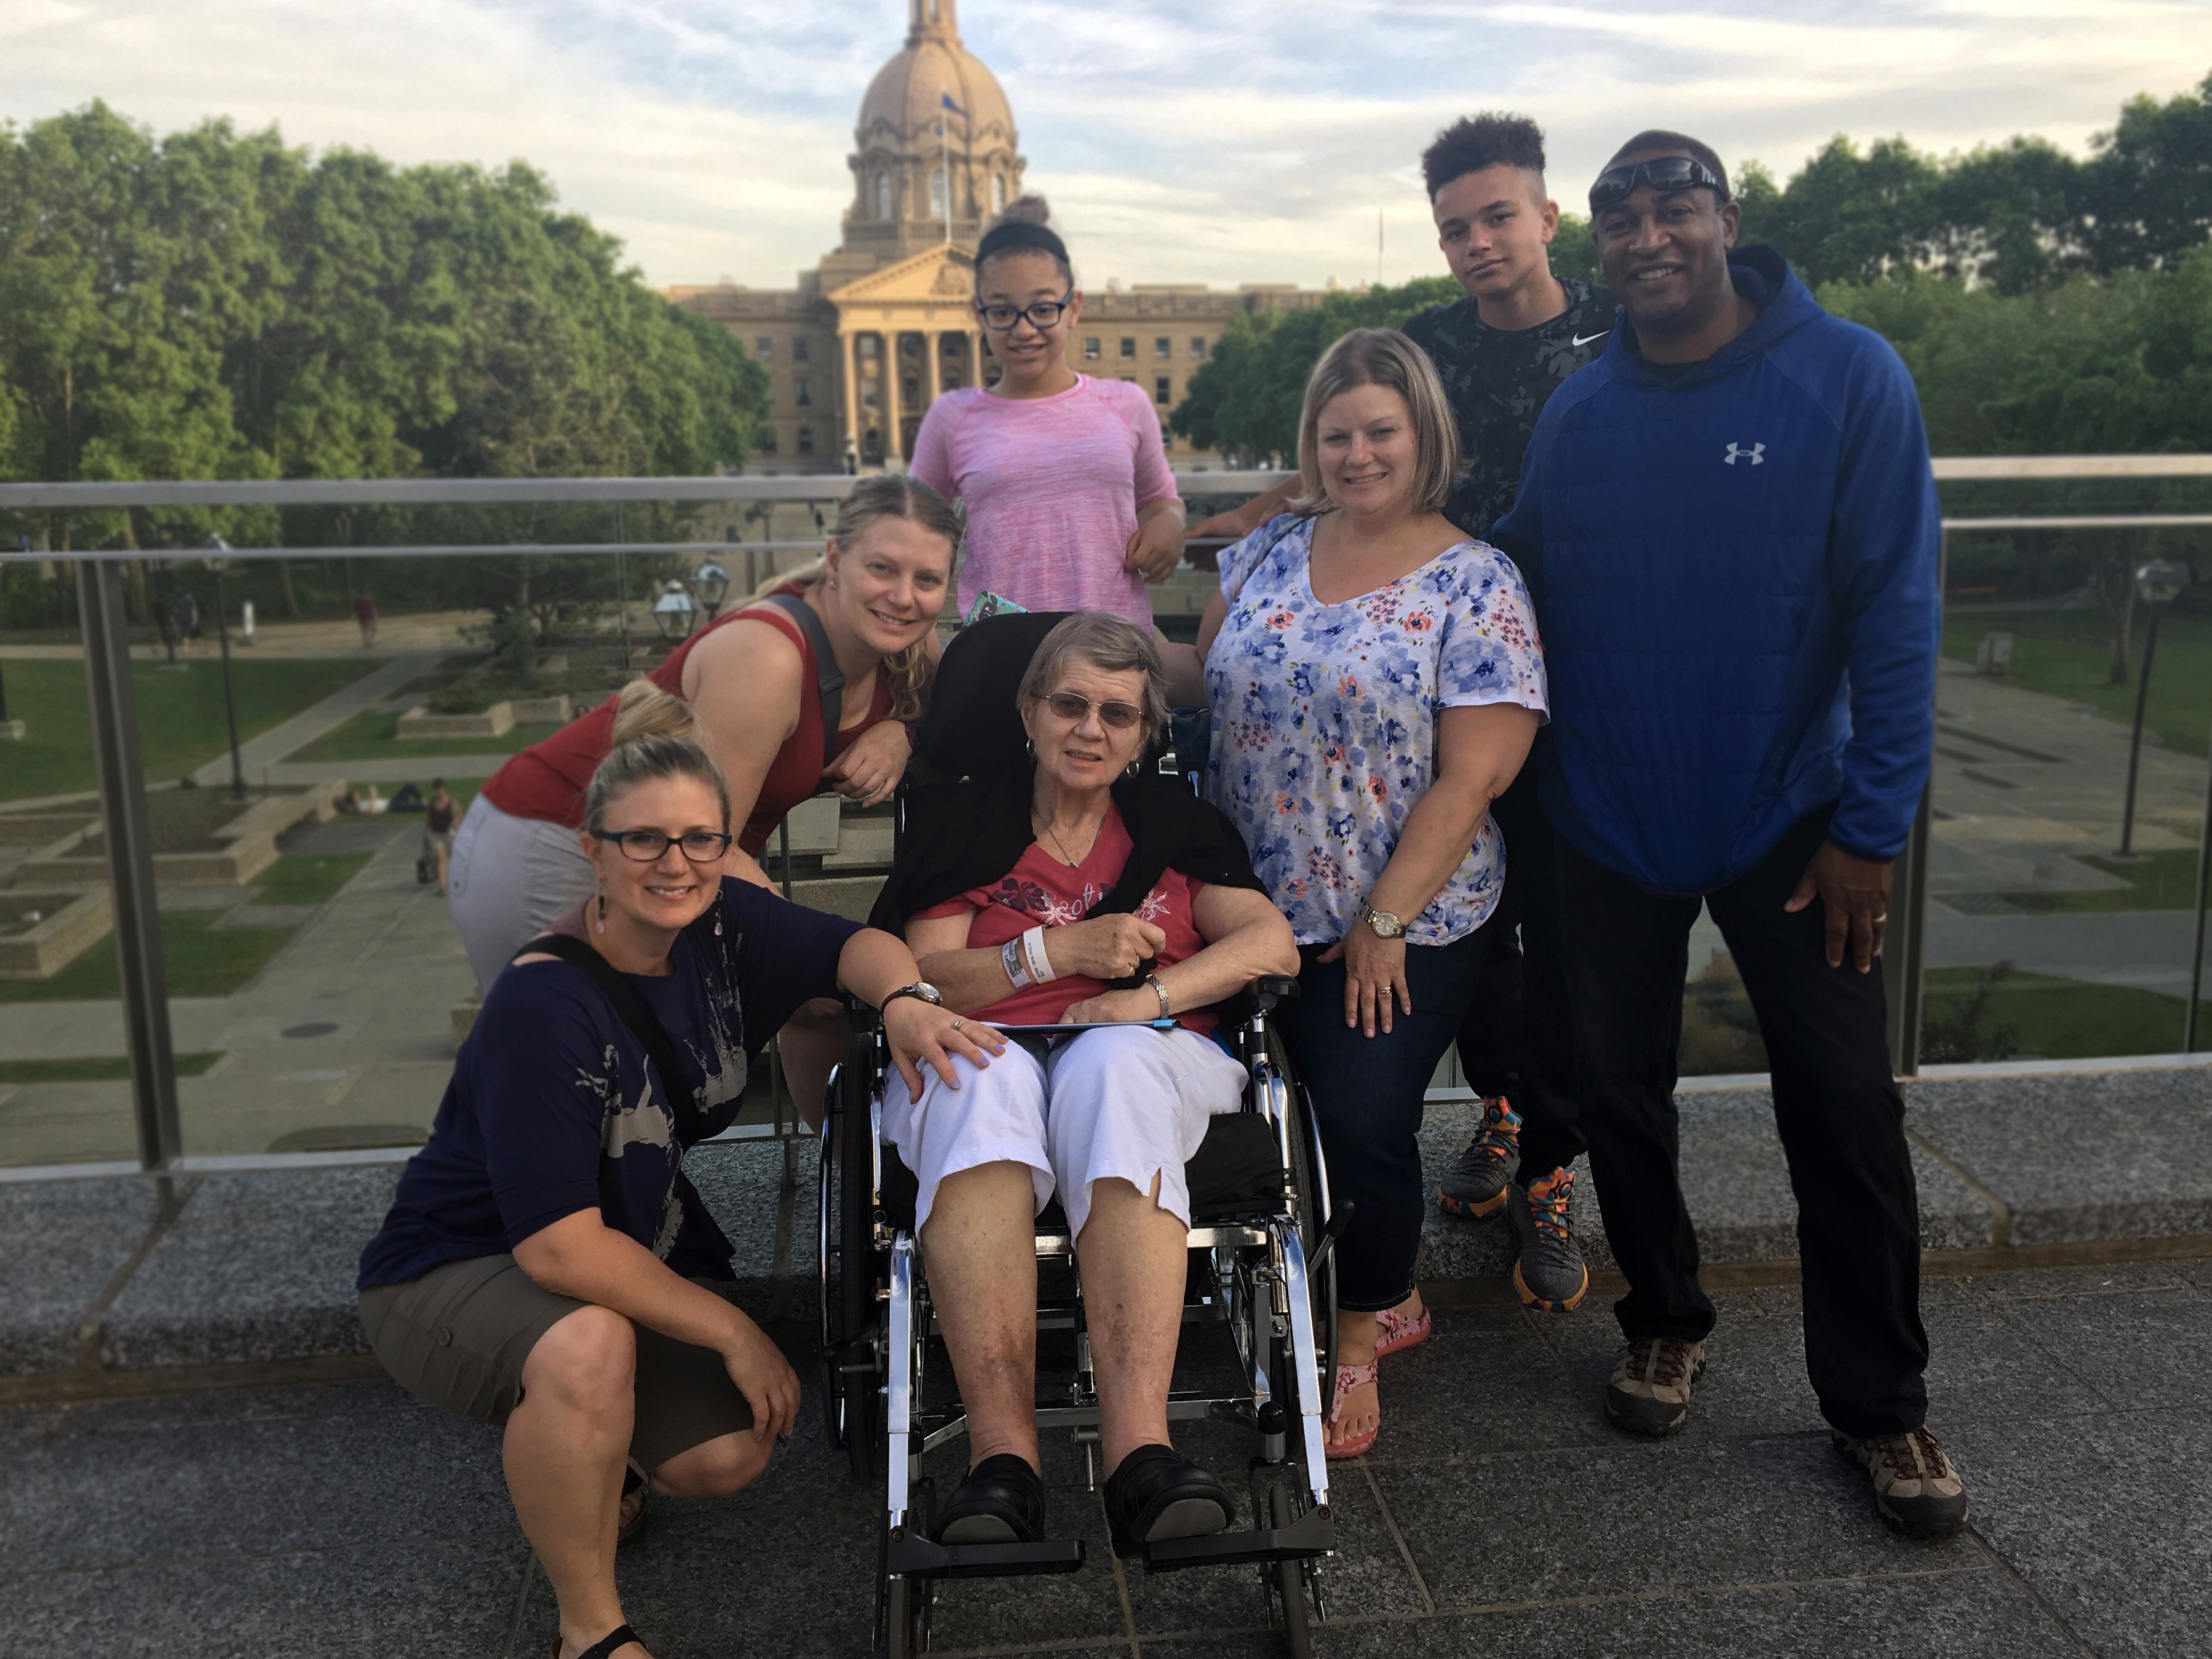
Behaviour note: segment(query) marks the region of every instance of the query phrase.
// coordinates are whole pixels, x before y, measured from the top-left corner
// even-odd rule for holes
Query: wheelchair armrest
[[[848,991],[842,997],[847,1019],[856,1034],[871,1035],[879,1029],[881,1023],[879,1010]]]
[[[1299,996],[1299,986],[1297,978],[1285,975],[1261,975],[1215,1006],[1215,1013],[1224,1025],[1232,1028],[1241,1026],[1255,1016],[1271,1012],[1279,1002]]]

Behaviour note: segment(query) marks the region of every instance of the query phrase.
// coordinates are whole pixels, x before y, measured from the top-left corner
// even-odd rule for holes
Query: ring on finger
[[[963,1029],[964,1022],[957,1018],[951,1024],[951,1029],[957,1032]]]

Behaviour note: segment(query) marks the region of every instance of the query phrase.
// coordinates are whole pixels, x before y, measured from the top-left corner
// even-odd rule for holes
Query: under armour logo
[[[1747,460],[1753,466],[1763,464],[1764,442],[1755,442],[1747,451],[1736,442],[1730,442],[1727,446],[1724,459],[1726,464],[1732,465],[1740,459]]]

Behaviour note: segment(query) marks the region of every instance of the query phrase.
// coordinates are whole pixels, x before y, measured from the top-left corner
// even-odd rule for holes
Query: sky
[[[1048,194],[1086,282],[1358,282],[1440,272],[1417,156],[1438,126],[1480,107],[1520,110],[1545,125],[1554,193],[1569,207],[1622,137],[1655,125],[1694,132],[1735,165],[1755,157],[1784,178],[1838,131],[1864,140],[1894,134],[1942,154],[2032,131],[2081,151],[2136,93],[2172,96],[2212,72],[2212,3],[2182,0],[1641,0],[1582,4],[1468,0],[958,1],[964,44],[1000,78],[1016,117],[1030,188]],[[903,40],[906,0],[0,0],[0,118],[21,125],[95,99],[161,132],[220,116],[314,149],[363,147],[399,161],[529,161],[552,179],[564,203],[618,236],[649,281],[783,287],[836,244],[851,190],[852,125],[868,81]]]

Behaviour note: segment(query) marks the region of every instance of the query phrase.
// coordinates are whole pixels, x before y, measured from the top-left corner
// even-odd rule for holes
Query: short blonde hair
[[[1322,410],[1334,398],[1351,388],[1372,385],[1398,392],[1409,410],[1417,449],[1416,500],[1425,512],[1441,512],[1462,471],[1456,423],[1436,371],[1426,353],[1399,330],[1372,328],[1355,330],[1338,338],[1316,364],[1307,381],[1300,419],[1297,454],[1300,487],[1290,509],[1314,515],[1335,509],[1322,484],[1317,453],[1317,426]]]

